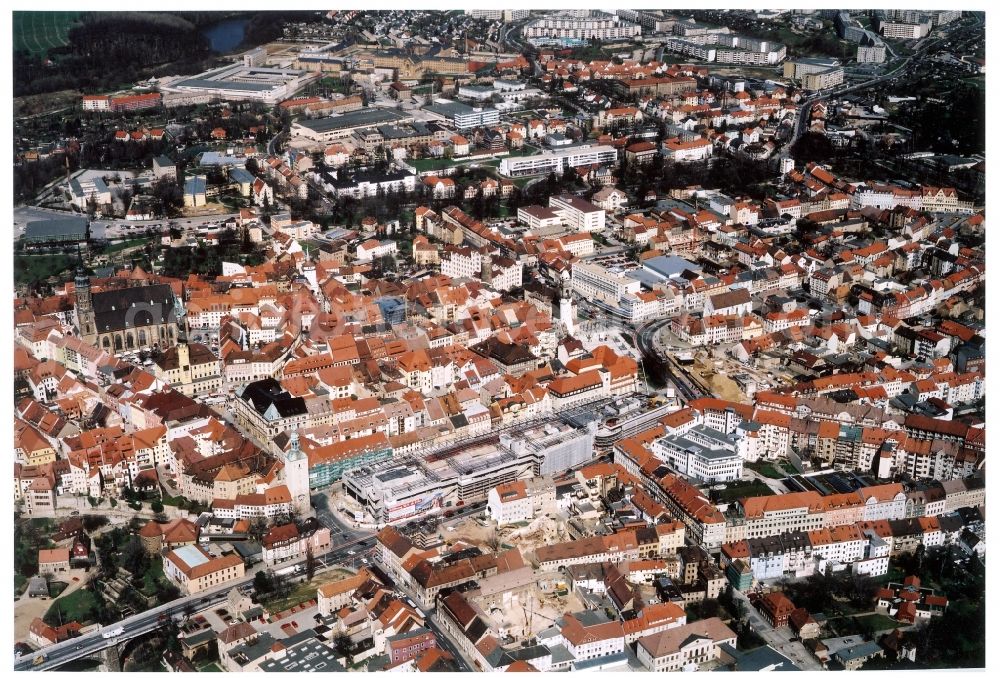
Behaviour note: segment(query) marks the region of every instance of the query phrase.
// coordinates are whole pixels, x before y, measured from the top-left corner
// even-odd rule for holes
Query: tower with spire
[[[285,481],[292,499],[294,510],[300,515],[307,515],[310,511],[310,496],[308,462],[307,455],[302,452],[297,427],[291,433],[289,450],[285,456]]]
[[[75,309],[80,337],[89,344],[95,344],[96,331],[95,318],[89,278],[81,268],[77,270],[75,278]]]

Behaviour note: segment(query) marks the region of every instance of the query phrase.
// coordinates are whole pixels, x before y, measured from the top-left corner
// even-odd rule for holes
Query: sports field
[[[24,50],[39,55],[45,55],[48,50],[65,45],[68,41],[68,32],[73,22],[83,12],[75,11],[19,11],[13,13],[13,39],[15,51]]]

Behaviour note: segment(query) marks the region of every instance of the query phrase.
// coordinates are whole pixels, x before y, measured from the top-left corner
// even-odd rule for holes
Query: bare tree
[[[495,528],[490,531],[485,540],[485,545],[494,553],[499,553],[503,542],[496,529]]]

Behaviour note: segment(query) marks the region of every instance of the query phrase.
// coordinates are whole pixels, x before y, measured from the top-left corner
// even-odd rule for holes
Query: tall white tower
[[[313,292],[319,294],[319,289],[317,279],[316,266],[310,261],[306,261],[302,268],[303,275],[309,283],[310,288]]]
[[[576,306],[572,297],[572,292],[568,284],[564,282],[560,288],[560,319],[568,336],[572,336],[574,332],[574,319],[576,315]]]
[[[291,446],[285,457],[285,481],[292,499],[292,503],[295,510],[300,515],[307,515],[311,512],[309,482],[308,457],[301,451],[297,429],[293,429],[291,435]]]

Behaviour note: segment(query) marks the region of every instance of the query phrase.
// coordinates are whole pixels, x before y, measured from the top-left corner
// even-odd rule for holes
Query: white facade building
[[[571,195],[550,196],[549,207],[559,215],[565,224],[576,231],[587,232],[603,231],[605,227],[606,214],[603,209],[584,199]]]

